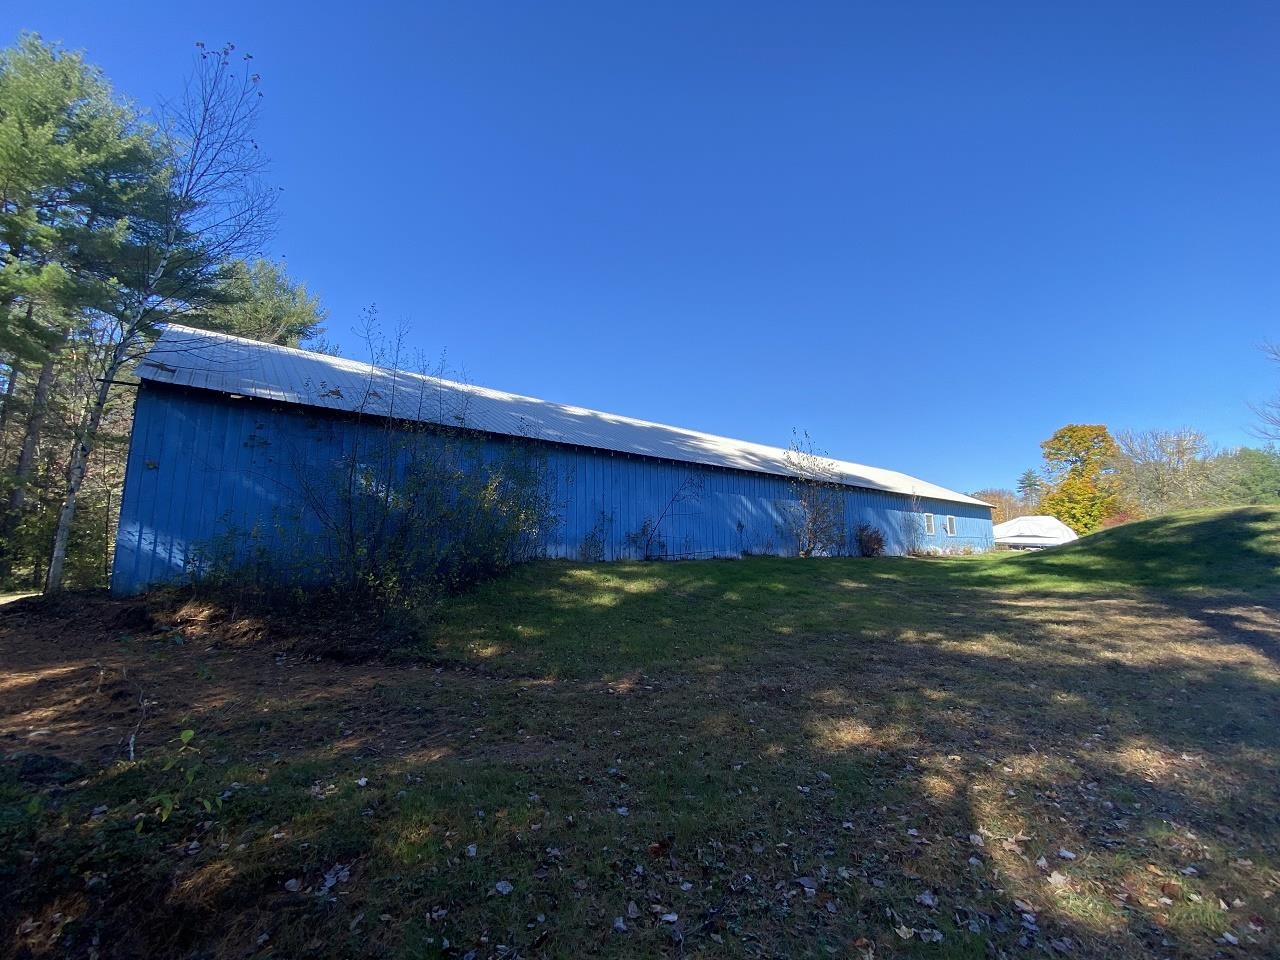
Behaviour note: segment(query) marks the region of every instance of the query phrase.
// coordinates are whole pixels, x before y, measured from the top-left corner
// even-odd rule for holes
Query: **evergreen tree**
[[[80,380],[76,366],[94,341],[93,316],[111,300],[118,265],[108,251],[115,247],[138,194],[154,182],[161,168],[147,131],[130,108],[117,102],[106,80],[78,54],[67,53],[31,34],[0,54],[0,360],[5,366],[4,406],[0,413],[5,472],[3,498],[0,502],[0,580],[9,576],[28,505],[28,495],[41,467],[39,457],[51,423],[58,425],[63,390]]]
[[[1021,474],[1017,483],[1017,492],[1025,503],[1036,503],[1044,487],[1044,482],[1039,473],[1031,468],[1029,468]]]
[[[322,338],[327,313],[321,306],[318,297],[309,294],[305,285],[294,281],[287,275],[284,265],[258,258],[253,264],[238,260],[224,268],[222,298],[191,315],[187,322],[201,328],[219,331],[263,342],[297,347]]]

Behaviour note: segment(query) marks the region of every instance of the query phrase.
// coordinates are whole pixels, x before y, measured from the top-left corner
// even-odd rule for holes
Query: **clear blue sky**
[[[331,333],[354,356],[353,319],[374,301],[387,321],[408,320],[416,346],[448,356],[479,384],[779,445],[801,426],[834,456],[913,473],[957,489],[1010,485],[1039,459],[1038,442],[1067,422],[1103,422],[1115,429],[1193,425],[1225,446],[1251,442],[1249,405],[1280,388],[1280,371],[1257,350],[1261,340],[1280,338],[1280,6],[1264,3],[469,3],[43,3],[6,16],[11,40],[24,27],[88,52],[123,92],[145,105],[179,89],[197,39],[254,53],[267,96],[261,139],[283,191],[283,221],[273,250],[331,309]]]

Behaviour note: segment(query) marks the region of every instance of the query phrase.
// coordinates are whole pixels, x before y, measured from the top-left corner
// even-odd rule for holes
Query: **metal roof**
[[[488,433],[520,437],[663,459],[786,476],[797,474],[783,449],[551,402],[429,376],[377,367],[341,358],[170,324],[135,369],[142,380],[319,408],[469,428]],[[987,506],[981,501],[898,472],[837,460],[827,460],[838,483],[931,499]]]

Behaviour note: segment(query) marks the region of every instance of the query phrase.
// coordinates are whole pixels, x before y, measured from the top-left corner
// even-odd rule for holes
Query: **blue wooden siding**
[[[139,390],[124,489],[112,586],[117,594],[133,594],[154,585],[189,579],[216,557],[231,552],[241,562],[287,561],[296,567],[318,548],[320,530],[302,492],[358,449],[378,449],[384,423],[361,422],[299,407],[274,407],[262,402],[145,385]],[[557,520],[544,545],[551,558],[637,558],[642,551],[633,534],[661,519],[651,545],[655,555],[676,558],[731,557],[747,553],[791,554],[796,550],[785,529],[794,502],[787,478],[548,444],[531,444],[546,459]],[[992,525],[987,508],[860,489],[842,491],[847,530],[867,521],[884,532],[888,553],[904,553],[909,546],[942,552],[991,549]],[[520,440],[493,438],[482,441],[495,453]],[[923,512],[936,514],[935,534],[923,535]],[[945,517],[955,516],[955,536],[947,536]]]

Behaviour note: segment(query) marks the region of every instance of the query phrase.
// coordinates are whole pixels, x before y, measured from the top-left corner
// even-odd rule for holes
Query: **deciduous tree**
[[[1171,430],[1120,431],[1116,436],[1117,452],[1112,461],[1116,481],[1124,501],[1146,516],[1207,504],[1211,479],[1212,447],[1203,433],[1188,427]]]
[[[1071,424],[1061,428],[1041,444],[1046,466],[1045,471],[1050,482],[1041,498],[1038,509],[1061,520],[1079,533],[1088,533],[1099,528],[1105,519],[1119,511],[1121,503],[1115,483],[1113,463],[1117,453],[1116,443],[1104,425]]]
[[[1262,437],[1272,440],[1280,440],[1280,391],[1273,398],[1253,408],[1260,421],[1258,432]],[[1273,361],[1280,365],[1280,343],[1269,343],[1262,347],[1267,356]]]
[[[200,45],[195,68],[182,98],[164,111],[156,142],[164,162],[161,175],[148,181],[134,198],[118,234],[103,252],[116,269],[108,296],[97,312],[100,352],[97,368],[97,386],[71,450],[65,488],[46,580],[46,592],[59,592],[78,497],[117,376],[140,351],[159,323],[203,309],[226,295],[224,265],[257,252],[274,224],[274,194],[262,182],[266,162],[253,139],[262,96],[248,56],[235,63],[232,46],[210,51]]]
[[[991,505],[993,523],[999,524],[1024,514],[1026,505],[1024,499],[1011,490],[990,488],[977,491],[969,495]]]
[[[807,432],[793,431],[793,437],[786,453],[786,462],[792,473],[790,482],[792,494],[791,513],[787,520],[788,532],[795,542],[797,555],[804,557],[842,554],[847,549],[843,499],[839,489],[837,472],[834,462],[818,450]]]

